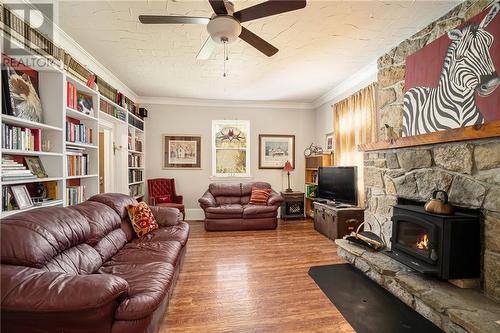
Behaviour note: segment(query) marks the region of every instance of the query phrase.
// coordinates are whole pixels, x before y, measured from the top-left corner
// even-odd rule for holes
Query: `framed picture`
[[[2,78],[3,92],[6,97],[3,106],[6,114],[36,122],[43,122],[42,111],[42,106],[38,92],[38,72],[2,54]]]
[[[197,135],[169,135],[165,134],[162,138],[163,148],[163,160],[162,164],[163,169],[201,169],[201,136]]]
[[[33,157],[26,157],[24,158],[27,165],[30,171],[39,178],[44,178],[48,177],[48,176],[39,157],[35,156]]]
[[[33,203],[28,191],[25,185],[19,185],[17,186],[12,186],[10,187],[15,201],[19,209],[23,209],[28,208],[33,206]]]
[[[295,135],[260,134],[259,137],[259,169],[282,169],[286,161],[289,161],[295,169]]]
[[[212,120],[212,175],[215,177],[250,177],[250,121],[246,120]]]
[[[402,137],[426,135],[425,144],[452,140],[452,136],[456,140],[474,139],[500,135],[499,127],[500,121],[500,88],[495,69],[500,68],[500,19],[499,10],[500,4],[494,3],[476,16],[461,24],[407,57],[406,64]],[[449,132],[441,135],[429,135],[439,131]],[[476,130],[467,130],[467,128],[475,125]],[[486,37],[479,39],[475,39],[478,35]]]
[[[325,145],[325,151],[327,151],[332,152],[334,149],[334,134],[333,132],[331,133],[326,134]]]
[[[93,103],[93,99],[91,95],[89,95],[79,92],[77,92],[77,110],[87,115],[94,116]]]

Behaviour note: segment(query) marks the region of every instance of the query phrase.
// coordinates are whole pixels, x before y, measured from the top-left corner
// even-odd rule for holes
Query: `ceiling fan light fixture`
[[[207,26],[207,30],[211,37],[213,41],[219,44],[223,44],[225,43],[229,44],[235,42],[238,38],[241,33],[242,29],[241,24],[235,19],[231,16],[227,15],[219,15],[210,20]]]

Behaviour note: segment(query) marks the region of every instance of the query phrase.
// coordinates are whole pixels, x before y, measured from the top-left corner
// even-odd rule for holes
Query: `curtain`
[[[358,151],[357,146],[361,144],[369,143],[375,141],[376,129],[376,84],[374,83],[369,86],[359,91],[334,105],[334,109],[335,147],[335,165],[344,166],[357,166],[358,204],[364,208],[363,152]]]

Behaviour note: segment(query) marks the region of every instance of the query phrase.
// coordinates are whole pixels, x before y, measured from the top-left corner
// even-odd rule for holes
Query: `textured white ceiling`
[[[160,25],[146,26],[139,23],[137,17],[141,14],[201,16],[212,16],[212,9],[207,1],[170,0],[166,1],[63,1],[59,3],[59,26],[140,96],[154,96],[188,98],[304,102],[310,102],[322,95],[408,37],[455,6],[458,1],[308,1],[306,9],[248,22],[243,25],[281,50],[273,57],[268,58],[241,40],[229,46],[230,59],[228,77],[222,78],[223,62],[222,47],[218,48],[209,60],[196,60],[196,54],[208,35],[204,25]],[[254,1],[241,0],[235,2],[235,11],[259,3]]]

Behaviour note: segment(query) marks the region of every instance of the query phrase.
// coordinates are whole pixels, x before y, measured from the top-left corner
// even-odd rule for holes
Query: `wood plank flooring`
[[[335,245],[330,241],[315,231],[310,221],[289,220],[280,223],[277,230],[267,231],[221,232],[205,232],[201,222],[190,222],[191,232],[184,264],[166,315],[160,329],[160,333],[175,332],[302,332],[355,332],[309,276],[307,272],[311,266],[343,262],[336,254]]]

